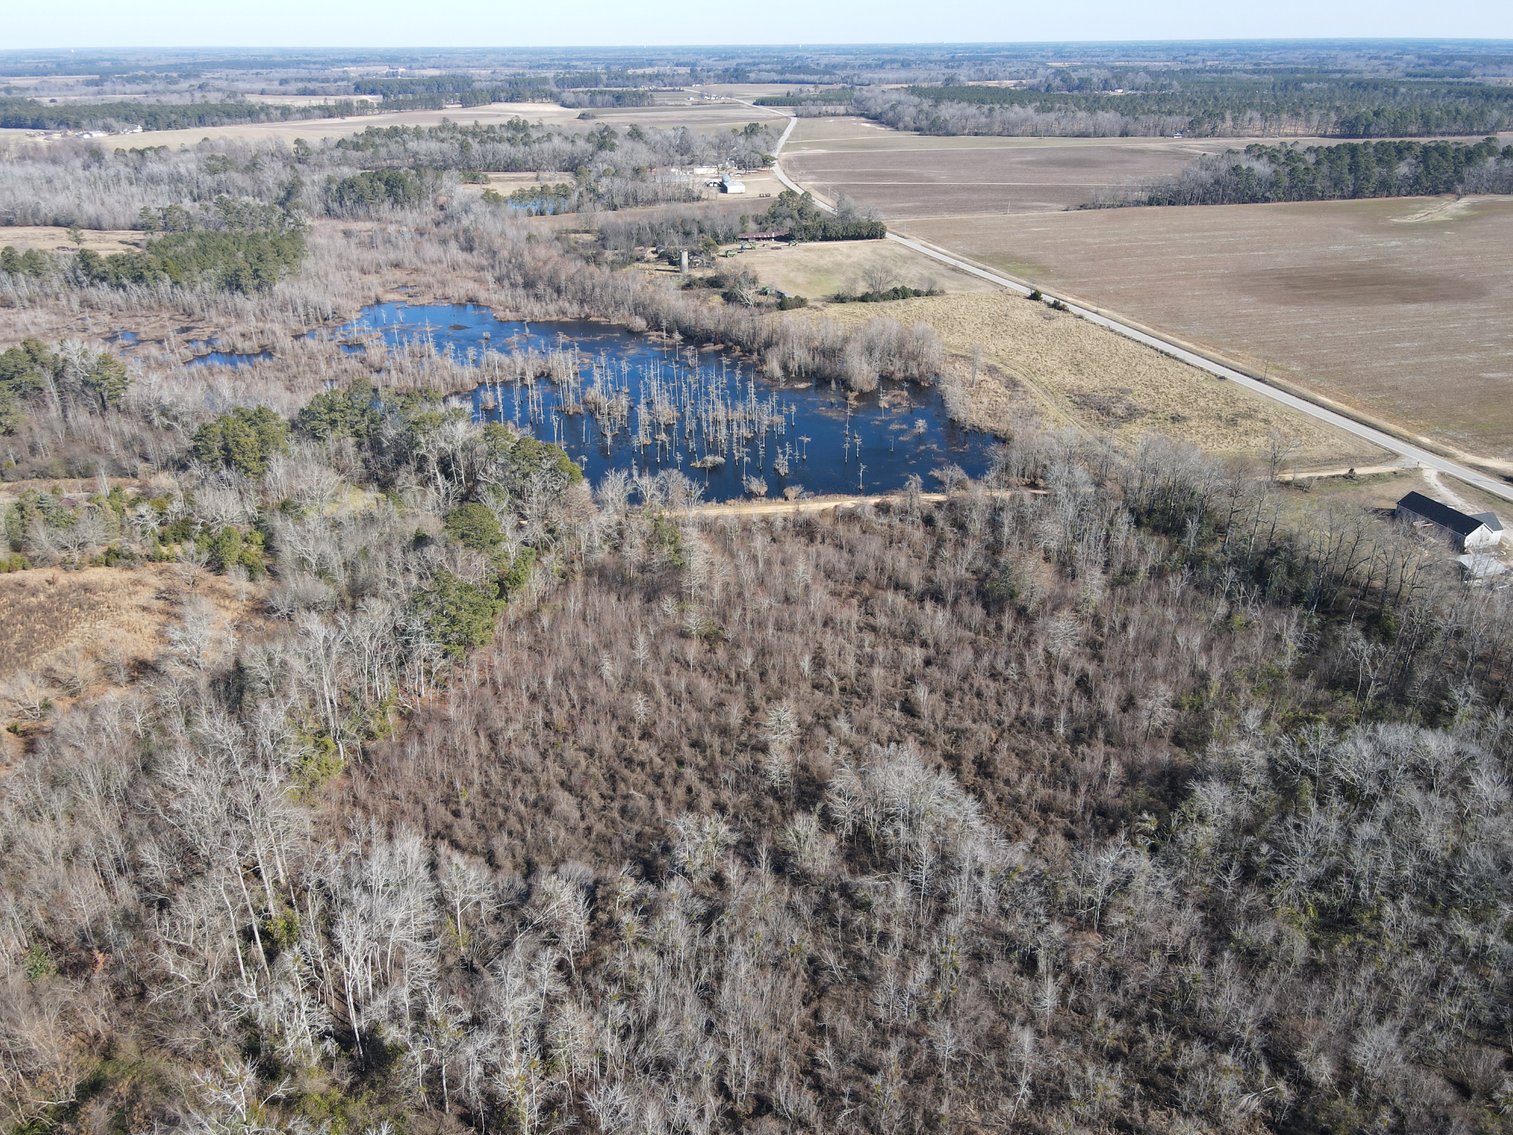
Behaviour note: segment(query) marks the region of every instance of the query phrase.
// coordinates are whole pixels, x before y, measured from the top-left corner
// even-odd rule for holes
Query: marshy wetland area
[[[1513,45],[1498,41],[1367,41],[526,49],[136,49],[0,52],[0,1135],[120,1132],[324,1135],[1067,1135],[1495,1135],[1513,1117],[1513,540],[1508,254],[1513,251]]]

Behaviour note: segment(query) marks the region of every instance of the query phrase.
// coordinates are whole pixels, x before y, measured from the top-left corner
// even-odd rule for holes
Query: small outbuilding
[[[1415,526],[1447,540],[1458,549],[1464,551],[1495,546],[1502,540],[1503,525],[1494,513],[1468,514],[1418,492],[1410,492],[1397,503],[1395,514],[1398,520]]]
[[[746,188],[744,182],[732,174],[728,173],[721,177],[720,182],[721,192],[729,194],[746,193]]]
[[[1456,557],[1464,578],[1469,583],[1479,583],[1491,581],[1510,573],[1510,567],[1495,556],[1484,552],[1472,552]]]

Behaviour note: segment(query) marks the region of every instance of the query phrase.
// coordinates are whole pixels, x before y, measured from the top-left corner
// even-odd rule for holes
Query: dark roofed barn
[[[1406,494],[1397,504],[1395,514],[1399,521],[1433,529],[1461,550],[1493,546],[1501,540],[1502,525],[1496,516],[1490,513],[1470,515],[1416,491]]]

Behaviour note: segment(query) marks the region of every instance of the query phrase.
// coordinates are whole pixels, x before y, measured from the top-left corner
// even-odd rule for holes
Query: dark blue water
[[[475,419],[507,422],[564,448],[595,483],[607,470],[620,469],[634,476],[676,468],[703,485],[705,500],[725,500],[754,495],[779,496],[787,489],[811,493],[885,492],[902,488],[911,472],[927,480],[935,469],[954,464],[974,478],[987,471],[994,439],[950,423],[938,393],[926,388],[890,384],[875,394],[851,397],[829,385],[795,387],[768,383],[750,365],[718,351],[693,351],[597,322],[505,322],[478,306],[383,304],[364,309],[359,319],[335,333],[346,343],[376,334],[392,347],[420,340],[468,365],[488,361],[492,352],[548,355],[552,377],[482,383],[469,396]]]
[[[223,366],[235,369],[270,359],[274,356],[268,350],[254,353],[237,353],[212,350],[206,353],[194,356],[186,362],[185,366]]]

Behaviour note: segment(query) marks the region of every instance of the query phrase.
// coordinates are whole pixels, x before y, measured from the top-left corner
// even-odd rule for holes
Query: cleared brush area
[[[1262,454],[1283,438],[1292,460],[1299,463],[1367,463],[1382,460],[1381,452],[1361,441],[1312,422],[1180,362],[1065,313],[1000,291],[825,308],[824,317],[841,323],[884,315],[906,325],[924,321],[939,333],[952,359],[946,397],[958,417],[976,427],[1000,433],[1011,426],[1016,409],[1028,400],[1053,422],[1107,432],[1130,442],[1149,432],[1164,434],[1221,454]],[[816,318],[800,311],[795,318]]]
[[[910,222],[908,231],[979,260],[1177,335],[1263,374],[1286,381],[1424,437],[1497,461],[1513,461],[1513,299],[1513,200],[1486,198],[1460,201],[1414,198],[1347,202],[1142,209]]]
[[[51,226],[0,226],[0,248],[11,246],[20,251],[35,249],[47,252],[86,249],[104,254],[116,253],[140,248],[145,240],[143,232],[129,230],[80,230],[77,245],[66,228]]]
[[[22,739],[46,728],[53,711],[71,700],[127,683],[141,667],[155,663],[169,652],[178,663],[195,668],[219,659],[234,647],[239,631],[256,622],[253,612],[254,586],[173,565],[154,565],[131,568],[94,567],[76,571],[47,568],[0,574],[0,723],[9,727],[0,754],[0,770],[19,753]]]

